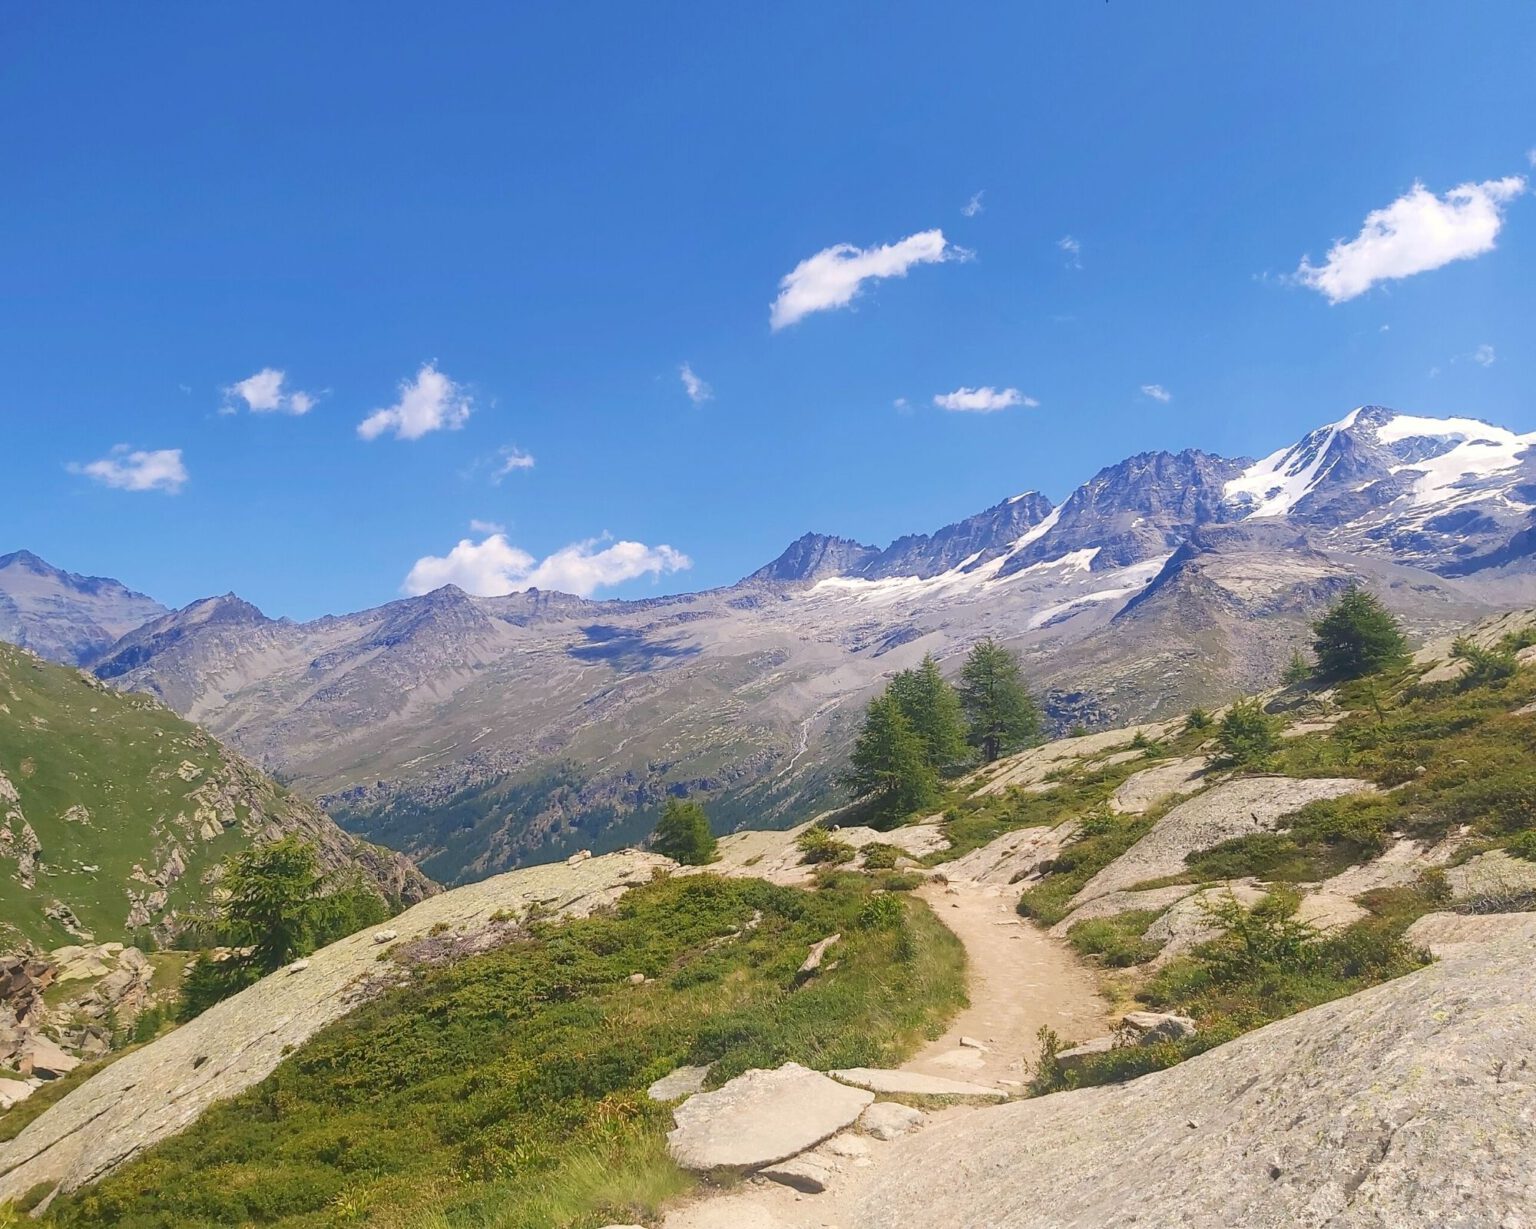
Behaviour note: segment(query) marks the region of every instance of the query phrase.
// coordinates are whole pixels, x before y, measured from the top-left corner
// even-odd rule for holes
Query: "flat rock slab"
[[[1404,938],[1410,944],[1427,949],[1434,956],[1444,959],[1467,951],[1471,946],[1507,939],[1523,940],[1528,943],[1536,943],[1536,913],[1525,912],[1470,915],[1440,912],[1428,914],[1416,920],[1405,932]]]
[[[878,1102],[865,1109],[858,1120],[861,1129],[878,1140],[889,1141],[910,1134],[924,1124],[926,1117],[920,1110],[895,1102]]]
[[[1007,1099],[1007,1092],[994,1087],[909,1071],[890,1069],[855,1068],[835,1070],[830,1073],[834,1079],[880,1094],[943,1097],[982,1098],[997,1100]]]
[[[1164,799],[1191,794],[1202,787],[1209,762],[1205,756],[1176,759],[1157,764],[1134,774],[1122,782],[1110,799],[1110,808],[1120,814],[1143,814]]]
[[[1486,912],[1499,912],[1498,903],[1514,901],[1526,894],[1536,892],[1536,863],[1513,857],[1502,850],[1492,850],[1472,858],[1460,865],[1448,869],[1445,874],[1455,900],[1470,903],[1487,902]]]
[[[775,1069],[747,1071],[714,1091],[693,1096],[674,1109],[675,1129],[668,1134],[669,1152],[681,1167],[697,1171],[720,1169],[755,1170],[793,1156],[815,1146],[853,1123],[873,1100],[872,1092],[847,1085],[792,1062]]]
[[[1108,893],[1128,889],[1147,881],[1184,873],[1186,856],[1234,838],[1274,829],[1282,818],[1315,801],[1375,790],[1371,783],[1352,779],[1330,778],[1301,779],[1279,776],[1258,776],[1228,780],[1174,807],[1133,847],[1095,875],[1071,900],[1074,907]]]
[[[1116,891],[1087,902],[1050,928],[1049,936],[1063,939],[1078,922],[1116,916],[1124,913],[1146,911],[1162,911],[1198,891],[1197,885],[1186,884],[1142,891]]]
[[[1042,865],[1055,859],[1076,833],[1078,826],[1075,821],[1067,821],[1055,827],[1035,827],[1019,829],[1003,834],[991,842],[960,857],[940,864],[939,869],[951,880],[967,880],[981,883],[1007,885],[1034,876]]]
[[[657,1101],[669,1101],[692,1095],[701,1091],[713,1064],[701,1066],[681,1066],[650,1085],[647,1091],[650,1098]]]

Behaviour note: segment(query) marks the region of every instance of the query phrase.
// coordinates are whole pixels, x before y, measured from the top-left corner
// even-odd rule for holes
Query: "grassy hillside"
[[[53,1206],[49,1223],[127,1229],[197,1225],[335,1226],[588,1227],[639,1219],[692,1181],[666,1157],[663,1138],[672,1114],[645,1094],[646,1085],[680,1065],[712,1063],[711,1085],[754,1067],[796,1060],[819,1068],[893,1061],[938,1027],[963,1000],[963,957],[957,940],[919,902],[871,895],[867,877],[831,873],[817,892],[707,876],[665,879],[631,891],[610,915],[554,925],[535,923],[498,950],[439,967],[416,964],[414,982],[321,1033],[255,1089],[210,1111],[193,1126],[102,1182]],[[802,986],[795,976],[809,945],[837,931],[836,964]]]
[[[177,921],[206,902],[211,874],[225,855],[263,836],[298,830],[314,841],[330,866],[358,865],[387,893],[416,897],[429,886],[398,858],[349,839],[317,809],[285,792],[203,732],[145,696],[117,693],[81,672],[41,661],[24,650],[0,643],[0,949],[30,942],[46,949],[75,941],[87,933],[98,942],[139,938],[153,929],[166,937]]]

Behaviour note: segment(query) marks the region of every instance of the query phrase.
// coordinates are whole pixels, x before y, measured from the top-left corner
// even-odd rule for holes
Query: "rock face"
[[[1524,940],[1489,944],[1395,981],[1277,1022],[1175,1067],[1122,1085],[1068,1092],[975,1112],[899,1143],[853,1218],[854,1229],[902,1229],[941,1224],[948,1229],[1100,1229],[1152,1225],[1199,1229],[1429,1229],[1528,1225],[1533,1206],[1529,1159],[1536,1150],[1536,1078],[1526,1058],[1536,1043],[1536,996],[1529,977],[1530,945]]]
[[[776,1069],[747,1071],[713,1092],[694,1095],[673,1111],[677,1126],[668,1135],[669,1152],[679,1165],[697,1171],[724,1169],[752,1171],[798,1155],[852,1124],[874,1099],[873,1093],[843,1084],[793,1062]]]
[[[1115,891],[1128,889],[1147,881],[1184,872],[1186,856],[1233,838],[1272,829],[1278,820],[1311,802],[1375,789],[1371,782],[1333,778],[1246,777],[1228,781],[1178,805],[1155,824],[1153,829],[1124,854],[1094,876],[1073,899],[1074,906]]]
[[[235,1095],[266,1077],[292,1049],[407,975],[364,931],[314,952],[301,972],[280,971],[213,1007],[189,1023],[116,1061],[75,1089],[0,1148],[0,1201],[17,1198],[39,1183],[70,1190],[99,1177],[192,1122],[213,1102]],[[477,950],[535,907],[546,917],[583,916],[616,900],[629,886],[649,880],[654,869],[674,866],[666,858],[640,853],[622,853],[586,860],[573,867],[560,864],[514,872],[429,898],[391,921],[402,950],[430,958],[433,945],[457,943],[460,950]]]
[[[83,576],[59,570],[29,551],[24,550],[0,556],[0,639],[29,649],[50,660],[69,665],[85,665],[128,632],[167,613],[165,606],[108,578]]]

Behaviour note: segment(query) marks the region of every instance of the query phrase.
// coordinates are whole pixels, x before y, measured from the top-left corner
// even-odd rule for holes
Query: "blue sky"
[[[476,573],[628,596],[730,583],[810,528],[877,541],[946,523],[1030,487],[1059,499],[1104,463],[1162,446],[1259,455],[1364,401],[1533,429],[1536,220],[1536,182],[1536,5],[1335,5],[1112,3],[1031,6],[785,4],[754,12],[719,4],[6,6],[0,45],[0,446],[0,552],[25,545],[67,569],[116,576],[175,605],[226,589],[294,618],[364,607],[458,572],[439,560],[467,538]],[[1384,238],[1355,244],[1373,210]],[[782,279],[802,270],[774,318]]]

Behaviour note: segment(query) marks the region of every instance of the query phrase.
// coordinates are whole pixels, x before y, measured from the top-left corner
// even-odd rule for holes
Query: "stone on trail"
[[[681,1167],[698,1171],[718,1169],[755,1170],[805,1151],[850,1125],[873,1100],[873,1093],[846,1085],[795,1063],[787,1063],[775,1070],[749,1070],[712,1092],[696,1094],[673,1110],[676,1128],[667,1135],[670,1154]]]
[[[692,1095],[701,1091],[713,1063],[702,1066],[681,1066],[652,1083],[647,1090],[649,1098],[656,1101],[669,1101]]]
[[[807,1157],[796,1157],[758,1170],[760,1176],[807,1194],[816,1194],[825,1191],[832,1181],[832,1169]]]
[[[895,1102],[878,1102],[866,1108],[858,1120],[860,1128],[873,1137],[883,1141],[890,1141],[906,1135],[922,1126],[926,1116],[917,1109]]]
[[[820,1146],[818,1152],[841,1158],[858,1160],[870,1156],[870,1147],[860,1136],[849,1133],[845,1133],[833,1137]]]
[[[903,1070],[867,1068],[832,1070],[829,1074],[837,1080],[880,1094],[967,1098],[1006,1099],[1008,1093],[995,1087]]]

